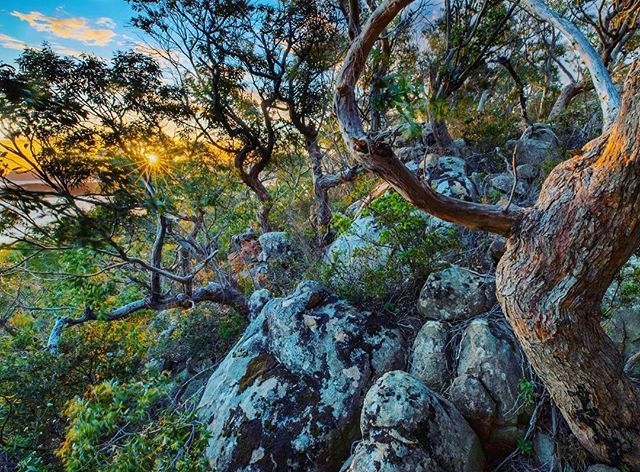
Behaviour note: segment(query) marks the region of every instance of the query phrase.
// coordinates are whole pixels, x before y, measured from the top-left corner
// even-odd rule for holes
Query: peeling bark
[[[600,306],[603,295],[618,271],[640,244],[640,67],[636,64],[627,81],[622,110],[610,133],[591,143],[583,150],[583,154],[556,167],[543,186],[538,202],[526,215],[507,242],[506,251],[498,266],[497,287],[499,300],[531,364],[546,386],[580,443],[600,460],[616,465],[626,465],[634,470],[640,469],[640,398],[637,385],[624,373],[624,360],[600,325]]]

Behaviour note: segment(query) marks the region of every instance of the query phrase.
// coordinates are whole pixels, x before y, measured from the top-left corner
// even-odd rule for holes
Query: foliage
[[[525,405],[529,406],[534,404],[536,399],[536,386],[534,382],[525,378],[521,378],[518,384],[518,396],[522,401]]]
[[[416,209],[397,193],[392,191],[373,201],[363,213],[362,217],[372,216],[380,229],[379,238],[372,241],[365,241],[365,246],[354,250],[353,261],[343,261],[337,260],[325,266],[323,277],[341,295],[354,302],[380,307],[394,311],[398,310],[406,304],[411,303],[429,273],[442,269],[446,264],[446,258],[458,250],[459,242],[457,231],[450,229],[433,229],[429,217]],[[389,251],[380,264],[380,254]]]
[[[523,454],[528,455],[532,454],[534,449],[532,444],[529,440],[522,438],[518,438],[517,443],[516,441],[516,446],[519,452]]]
[[[208,437],[205,427],[197,419],[192,402],[185,405],[173,405],[171,396],[172,386],[167,375],[158,378],[141,380],[130,383],[122,383],[117,380],[109,380],[96,385],[83,397],[71,401],[65,410],[70,422],[64,443],[58,452],[67,471],[94,470],[117,471],[162,470],[191,471],[209,470],[203,453]]]

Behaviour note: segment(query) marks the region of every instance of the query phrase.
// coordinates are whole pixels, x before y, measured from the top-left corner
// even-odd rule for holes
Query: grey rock
[[[448,333],[448,328],[444,323],[437,321],[427,321],[420,330],[414,341],[411,358],[410,374],[420,380],[423,384],[432,389],[438,391],[442,391],[448,383],[450,379],[449,361],[446,349],[449,338]]]
[[[445,176],[432,180],[432,186],[436,192],[448,196],[462,200],[469,201],[473,201],[475,198],[475,191],[472,182],[465,176],[460,177]]]
[[[605,332],[614,342],[626,360],[640,351],[640,317],[638,313],[640,305],[633,305],[631,306],[622,306],[616,309],[611,313],[610,317],[602,322]]]
[[[348,280],[352,279],[358,280],[366,270],[373,270],[385,265],[392,250],[387,246],[379,244],[384,227],[378,225],[374,217],[369,215],[360,217],[353,221],[348,230],[342,234],[328,247],[324,258],[324,262],[332,265],[337,272],[340,279]]]
[[[491,178],[490,182],[492,187],[505,194],[510,194],[513,188],[513,184],[514,180],[513,176],[509,174],[497,174]],[[525,185],[522,181],[518,180],[516,185],[515,192],[517,195],[522,196],[527,193],[527,189]]]
[[[248,303],[250,314],[254,317],[258,315],[262,309],[271,298],[270,292],[266,289],[260,289],[253,292],[249,299]]]
[[[271,299],[249,325],[245,333],[210,377],[199,405],[199,415],[211,434],[206,455],[213,470],[224,471],[302,470],[317,471],[336,469],[349,454],[349,445],[357,436],[357,421],[365,392],[377,377],[403,363],[404,344],[400,333],[390,325],[383,315],[359,310],[330,294],[318,283],[304,282],[288,297]]]
[[[438,170],[444,174],[456,176],[465,175],[467,174],[466,169],[466,165],[465,161],[461,158],[456,156],[441,156],[438,160]]]
[[[410,146],[398,148],[396,151],[396,156],[403,162],[418,161],[422,159],[425,153],[425,149],[421,144],[416,146]]]
[[[507,146],[513,150],[517,145],[516,156],[516,162],[518,165],[523,164],[532,164],[539,165],[545,161],[551,159],[557,159],[561,158],[563,152],[561,148],[557,137],[549,125],[542,124],[534,124],[525,131],[519,140],[508,141]]]
[[[361,419],[362,441],[358,443],[353,455],[342,468],[343,472],[367,472],[374,471],[397,472],[411,471],[422,472],[468,472],[483,471],[485,460],[480,443],[476,435],[453,405],[426,387],[417,379],[406,372],[392,371],[381,377],[368,392],[364,402]]]
[[[492,321],[482,318],[471,321],[462,335],[456,377],[453,381],[448,397],[459,409],[482,439],[486,451],[498,455],[509,451],[524,432],[531,410],[530,406],[526,406],[519,401],[518,386],[521,379],[525,377],[523,370],[524,358],[511,331],[504,322]]]
[[[291,254],[291,247],[290,240],[286,233],[282,232],[269,232],[261,235],[258,239],[262,250],[258,257],[259,262],[265,262],[271,259],[284,257]]]
[[[418,311],[429,319],[445,321],[451,321],[468,319],[487,311],[496,303],[495,292],[495,283],[492,277],[480,275],[458,266],[452,266],[441,271],[430,274],[421,291],[418,301]]]
[[[543,432],[537,432],[533,437],[532,443],[534,454],[539,465],[544,467],[544,470],[552,472],[560,471],[560,466],[559,461],[556,460],[555,455],[555,443],[553,439],[550,435]]]
[[[517,168],[518,177],[527,180],[533,180],[537,178],[540,173],[540,167],[536,165],[532,164],[520,164]]]

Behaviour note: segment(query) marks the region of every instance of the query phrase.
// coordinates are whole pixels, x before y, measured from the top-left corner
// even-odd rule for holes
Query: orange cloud
[[[28,46],[26,43],[16,38],[0,33],[0,46],[5,48],[10,49],[22,50],[27,48]]]
[[[106,26],[106,28],[95,28],[91,26],[88,19],[81,17],[74,17],[62,19],[47,16],[40,12],[34,11],[27,13],[22,13],[14,10],[11,14],[23,21],[28,22],[30,26],[41,32],[49,32],[60,38],[70,39],[80,41],[88,45],[99,46],[103,46],[107,44],[118,35],[110,28],[116,24],[108,18],[100,18],[98,25]]]

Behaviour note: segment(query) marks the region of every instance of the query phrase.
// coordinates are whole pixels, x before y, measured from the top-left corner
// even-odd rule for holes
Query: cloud
[[[0,33],[0,47],[17,50],[24,50],[28,48],[35,49],[41,49],[41,47],[29,44],[16,38]],[[59,54],[70,56],[78,56],[88,53],[55,43],[50,45],[53,50]]]
[[[60,38],[70,39],[80,41],[87,45],[98,46],[103,46],[108,44],[117,35],[111,28],[115,27],[115,22],[109,18],[104,17],[100,18],[93,23],[98,26],[105,26],[105,28],[96,28],[91,26],[89,20],[82,17],[74,17],[61,19],[47,16],[40,12],[34,11],[27,13],[22,13],[14,10],[11,14],[23,21],[28,22],[30,26],[41,32],[49,32]]]
[[[0,33],[0,46],[8,49],[21,50],[25,49],[29,46],[25,42],[13,37]]]
[[[103,26],[107,28],[112,30],[116,28],[117,24],[114,20],[108,17],[101,17],[97,19],[96,18],[95,23],[96,25]]]

